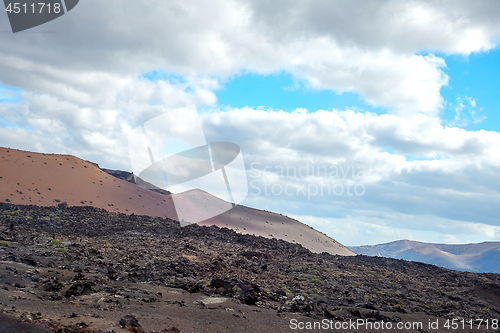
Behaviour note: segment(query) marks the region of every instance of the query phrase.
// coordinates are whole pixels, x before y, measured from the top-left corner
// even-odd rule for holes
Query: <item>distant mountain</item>
[[[455,244],[457,245],[425,243],[407,240],[402,240],[383,244],[367,246],[348,247],[358,254],[409,260],[431,264],[445,268],[463,271],[495,273],[500,273],[500,242],[488,242],[468,244]]]
[[[186,220],[180,222],[186,224],[199,221],[204,212],[211,211],[213,218],[197,223],[201,225],[213,225],[230,228],[241,234],[248,234],[270,238],[275,238],[299,244],[316,253],[326,252],[332,254],[354,256],[354,252],[328,236],[303,223],[283,215],[238,205],[231,206],[231,204],[199,189],[174,194],[159,188],[126,171],[103,169],[96,164],[70,155],[43,154],[0,147],[0,201],[20,205],[55,206],[64,201],[70,206],[91,206],[118,213],[163,217],[178,220],[177,212],[173,201],[182,202]],[[226,211],[220,207],[232,208]]]

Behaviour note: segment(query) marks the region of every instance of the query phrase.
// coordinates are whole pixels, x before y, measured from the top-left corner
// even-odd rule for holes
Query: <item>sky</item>
[[[0,146],[47,153],[71,154],[109,168],[131,170],[127,139],[133,128],[167,111],[188,106],[196,107],[207,140],[238,143],[246,164],[249,193],[243,204],[288,215],[304,221],[346,245],[376,244],[402,239],[444,243],[500,241],[500,20],[500,3],[496,1],[454,1],[453,6],[441,1],[278,1],[247,0],[181,1],[85,0],[63,17],[29,30],[12,35],[6,13],[0,15]]]

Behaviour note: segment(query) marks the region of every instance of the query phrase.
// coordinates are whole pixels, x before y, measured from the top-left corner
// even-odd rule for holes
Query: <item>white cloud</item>
[[[498,190],[500,182],[500,133],[482,131],[472,132],[463,129],[441,126],[439,119],[420,114],[412,117],[403,117],[395,115],[379,115],[349,111],[327,111],[288,113],[280,111],[267,111],[244,108],[221,112],[215,112],[204,115],[205,130],[210,141],[232,141],[241,145],[249,170],[250,190],[253,195],[262,196],[282,207],[289,202],[301,203],[297,210],[288,208],[288,212],[302,215],[306,211],[326,216],[340,210],[345,215],[353,215],[353,209],[384,210],[416,215],[432,215],[449,219],[498,225],[497,217],[499,212],[496,203],[500,198]],[[384,152],[383,147],[394,147],[397,153]],[[352,194],[356,187],[362,195],[348,195],[349,185]],[[248,203],[255,205],[262,202],[252,197]]]
[[[392,0],[367,3],[361,0],[345,2],[341,1],[293,1],[281,0],[270,3],[263,0],[251,1],[254,14],[252,18],[257,25],[269,30],[274,42],[285,42],[292,36],[313,36],[317,35],[330,36],[337,40],[343,45],[363,45],[368,49],[388,48],[400,53],[413,54],[424,49],[443,51],[447,53],[458,53],[467,55],[473,52],[484,51],[495,47],[494,38],[498,36],[500,25],[497,18],[500,7],[496,1],[485,1],[480,3],[472,3],[468,1],[455,1],[452,9],[447,2],[425,1],[403,1]]]
[[[480,115],[482,108],[477,109],[477,104],[476,100],[470,97],[466,96],[462,97],[459,95],[456,99],[456,104],[454,107],[455,116],[454,116],[453,120],[447,122],[448,126],[453,126],[464,127],[471,123],[477,124],[482,122],[486,119],[486,115]]]
[[[48,92],[22,92],[23,100],[20,104],[0,103],[0,117],[13,126],[4,126],[0,134],[1,145],[43,152],[70,153],[86,159],[97,161],[104,165],[130,170],[128,155],[127,137],[132,127],[166,111],[186,105],[210,105],[216,102],[214,91],[203,87],[211,84],[201,80],[200,86],[193,84],[190,91],[185,84],[172,84],[166,81],[154,82],[136,77],[123,77],[119,75],[85,72],[86,79],[72,78],[71,73],[67,73],[68,80],[62,80],[67,76],[61,76],[61,80],[55,83],[68,88],[62,90],[47,88]],[[70,81],[83,80],[76,83],[80,90],[72,88]],[[20,129],[27,126],[31,126],[31,129]],[[22,139],[18,138],[22,133]]]
[[[500,227],[476,223],[466,223],[459,221],[440,218],[433,216],[414,216],[399,213],[381,216],[380,212],[357,211],[355,216],[348,216],[344,218],[325,218],[308,215],[292,215],[292,217],[325,232],[329,235],[333,235],[345,245],[352,246],[387,243],[395,240],[406,239],[425,242],[453,244],[499,240]]]
[[[3,35],[0,47],[0,84],[21,89],[22,102],[7,100],[0,104],[0,143],[5,146],[45,152],[69,153],[98,162],[107,167],[128,169],[127,136],[132,127],[168,110],[188,105],[216,107],[216,91],[228,79],[243,72],[270,73],[284,70],[311,88],[358,92],[368,103],[389,108],[390,113],[382,115],[350,111],[298,110],[293,113],[257,110],[247,108],[208,112],[203,115],[207,136],[214,141],[231,141],[241,145],[247,163],[258,161],[263,166],[304,166],[309,162],[317,166],[360,167],[373,171],[359,177],[326,179],[329,186],[364,184],[367,192],[361,196],[317,196],[304,202],[304,196],[252,197],[249,202],[263,208],[269,204],[276,210],[304,215],[333,216],[353,224],[358,209],[481,223],[488,237],[499,237],[497,226],[500,153],[500,133],[484,131],[471,132],[457,127],[467,122],[479,122],[483,119],[475,99],[467,96],[458,100],[456,121],[447,124],[438,118],[443,105],[440,89],[448,83],[443,58],[432,54],[458,54],[463,56],[492,49],[500,32],[500,4],[496,1],[455,1],[451,10],[446,2],[416,1],[308,1],[218,0],[207,2],[141,2],[130,0],[85,0],[67,15],[25,33]],[[372,223],[368,229],[391,237],[424,236],[409,231],[417,220],[403,219],[399,231],[386,228],[400,216],[388,215]],[[153,81],[140,77],[153,69],[183,77],[181,83],[160,79]],[[261,178],[283,186],[293,183],[291,179],[268,172]],[[311,175],[295,186],[320,185],[323,178]],[[449,239],[456,234],[441,230],[442,237]],[[5,19],[0,24],[0,29],[9,30]]]
[[[500,133],[481,131],[474,132],[459,128],[443,126],[438,118],[419,114],[411,116],[380,115],[350,111],[319,111],[310,113],[303,109],[290,113],[278,111],[244,108],[210,112],[202,114],[205,133],[209,141],[228,141],[240,144],[249,170],[250,196],[246,204],[276,211],[305,215],[314,213],[318,216],[358,216],[357,210],[383,211],[416,216],[426,215],[448,220],[497,225],[500,176]],[[127,136],[133,124],[166,111],[179,103],[194,102],[199,98],[196,92],[185,92],[182,85],[171,85],[165,82],[157,83],[136,79],[129,91],[121,91],[114,108],[83,107],[47,94],[24,93],[25,102],[16,106],[21,116],[18,125],[32,125],[32,130],[15,127],[3,127],[0,136],[3,145],[46,152],[71,153],[84,158],[100,162],[103,166],[128,169]],[[402,219],[400,229],[411,229],[416,222]],[[159,96],[165,96],[165,105],[151,105],[147,102],[156,100]],[[393,223],[395,216],[384,216],[384,223]],[[134,96],[134,91],[141,91],[138,102]],[[394,153],[384,151],[386,147],[393,147]],[[210,97],[201,103],[211,103]],[[433,227],[428,224],[423,229]]]
[[[0,49],[0,82],[27,90],[65,95],[82,103],[106,102],[110,95],[100,91],[101,83],[111,80],[124,88],[137,74],[159,68],[185,76],[190,83],[210,75],[225,78],[245,70],[263,73],[287,70],[299,79],[306,80],[312,88],[359,92],[370,103],[390,108],[399,114],[418,112],[436,114],[442,106],[440,88],[448,82],[442,69],[445,65],[443,59],[432,55],[424,56],[415,53],[425,50],[464,54],[488,50],[495,47],[494,39],[500,32],[500,24],[497,19],[500,8],[496,1],[476,3],[456,2],[451,12],[445,3],[406,1],[385,1],[376,3],[331,1],[276,1],[271,4],[257,0],[239,1],[222,0],[206,2],[143,2],[116,0],[101,1],[87,0],[68,14],[32,31],[53,30],[57,34],[6,34]]]

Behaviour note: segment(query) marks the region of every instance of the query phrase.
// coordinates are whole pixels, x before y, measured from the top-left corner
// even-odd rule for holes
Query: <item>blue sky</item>
[[[447,2],[399,2],[380,0],[375,6],[368,2],[347,2],[341,7],[334,1],[287,2],[282,15],[276,15],[276,6],[253,0],[241,0],[243,6],[234,6],[234,1],[199,2],[188,5],[157,1],[157,6],[145,7],[135,0],[123,0],[123,11],[116,12],[112,1],[87,0],[69,14],[24,34],[4,34],[0,46],[0,145],[32,151],[71,154],[112,169],[133,170],[127,140],[132,128],[169,111],[190,106],[196,106],[207,140],[239,144],[247,166],[259,162],[262,179],[277,186],[289,186],[291,180],[272,172],[265,173],[265,167],[300,167],[313,162],[317,166],[364,166],[374,172],[355,181],[366,185],[366,195],[355,197],[248,196],[244,204],[295,216],[348,245],[380,243],[403,238],[435,242],[458,242],[500,240],[500,193],[497,185],[500,178],[500,50],[500,7],[497,2],[456,2],[452,12]],[[308,186],[348,184],[350,179],[323,179],[312,177],[299,180]],[[8,20],[0,21],[0,29],[9,30]],[[191,124],[175,127],[181,135]],[[309,113],[290,111],[304,107]],[[50,30],[55,34],[37,33]]]
[[[337,109],[356,108],[363,110],[380,113],[388,112],[385,108],[374,107],[365,103],[363,97],[355,92],[345,92],[340,94],[330,90],[320,90],[309,87],[306,82],[300,80],[294,79],[292,75],[283,71],[277,73],[266,75],[261,75],[253,73],[247,73],[229,78],[225,84],[223,89],[216,91],[218,104],[223,107],[227,106],[240,108],[246,106],[254,108],[261,107],[290,112],[298,108],[305,108],[311,112],[321,109],[326,110]]]
[[[304,108],[311,112],[321,109],[326,110],[339,109],[337,110],[353,109],[361,112],[366,111],[381,114],[390,112],[390,108],[371,105],[357,92],[347,92],[339,93],[329,90],[322,90],[311,88],[306,81],[297,79],[285,71],[280,71],[273,74],[266,75],[248,72],[238,75],[234,75],[222,81],[222,88],[215,91],[217,98],[217,106],[221,108],[227,107],[238,108],[247,107],[280,110],[289,112],[299,108]],[[468,56],[458,55],[447,56],[442,54],[436,54],[444,59],[447,67],[442,70],[449,76],[449,84],[441,88],[441,94],[444,99],[445,103],[440,115],[445,124],[461,127],[471,130],[477,130],[500,131],[500,48],[481,53],[474,53]],[[191,90],[183,76],[160,70],[155,70],[141,75],[138,77],[156,82],[163,80],[173,84],[187,84],[186,91]],[[0,103],[18,103],[22,100],[19,88],[0,85]],[[462,98],[464,105],[463,113],[466,123],[451,123],[455,117],[458,103],[457,98]],[[476,123],[469,112],[474,111],[476,119],[485,118]],[[477,107],[471,107],[470,99],[475,101]],[[150,105],[156,105],[158,101],[151,101]]]
[[[9,87],[0,84],[0,103],[18,103],[21,101],[20,90],[19,88]]]
[[[260,107],[286,111],[290,112],[298,108],[306,108],[310,113],[320,109],[329,110],[334,109],[343,110],[352,108],[356,110],[374,112],[378,114],[390,112],[389,108],[369,105],[361,95],[356,92],[337,93],[330,90],[319,90],[308,87],[306,82],[294,79],[292,75],[284,71],[267,75],[261,75],[254,73],[246,73],[229,78],[224,84],[222,89],[216,91],[218,106],[240,108],[247,106],[254,108]],[[500,131],[500,51],[499,48],[482,53],[474,53],[468,56],[460,55],[447,56],[442,54],[435,54],[444,58],[447,67],[442,69],[449,76],[449,83],[440,90],[445,103],[440,115],[444,121],[444,125],[450,124],[456,116],[457,98],[464,100],[464,107],[463,111],[466,123],[458,123],[452,125],[472,130]],[[470,113],[474,109],[476,119],[485,116],[484,120],[474,123]],[[470,102],[467,97],[473,99],[476,103],[477,107],[471,107]]]
[[[475,100],[477,104],[476,110],[482,115],[486,116],[485,120],[476,124],[470,123],[466,128],[472,130],[477,130],[481,129],[495,131],[500,131],[500,51],[498,48],[484,53],[474,53],[467,57],[457,55],[445,57],[446,63],[448,68],[444,70],[448,75],[450,79],[449,84],[441,89],[441,93],[447,104],[444,110],[443,119],[452,120],[455,115],[454,109],[456,105],[456,100],[459,96],[463,97],[467,96]]]
[[[311,112],[319,110],[342,110],[351,109],[361,112],[367,111],[381,114],[392,112],[389,107],[370,105],[358,92],[345,92],[341,93],[326,89],[311,88],[307,81],[296,78],[288,72],[282,70],[274,73],[265,75],[246,71],[238,75],[234,75],[221,81],[221,88],[215,91],[217,99],[217,108],[240,108],[247,107],[280,110],[291,112],[298,108],[304,108]],[[468,56],[435,54],[445,60],[447,66],[443,68],[449,79],[448,85],[443,86],[440,93],[444,100],[444,105],[439,115],[443,121],[443,125],[460,127],[475,131],[476,130],[500,131],[500,49],[497,48],[486,52],[476,52]],[[186,84],[186,91],[190,91],[190,87],[183,76],[160,70],[156,70],[139,75],[139,77],[156,82],[163,80],[175,84]],[[461,121],[454,121],[461,100],[463,105]]]

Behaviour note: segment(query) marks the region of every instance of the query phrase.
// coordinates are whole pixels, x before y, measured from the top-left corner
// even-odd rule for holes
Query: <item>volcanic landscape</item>
[[[450,332],[443,327],[447,319],[466,320],[479,318],[489,321],[500,318],[500,275],[460,272],[420,263],[394,259],[356,255],[338,242],[306,225],[282,215],[239,206],[201,225],[193,224],[181,227],[168,200],[173,195],[198,196],[213,203],[219,200],[202,191],[180,194],[171,194],[142,184],[130,174],[115,172],[116,178],[93,164],[71,156],[40,154],[2,148],[0,155],[0,332],[291,332],[290,319],[302,322],[365,320],[369,321],[424,323],[423,329],[408,329],[403,332]],[[441,329],[429,330],[426,323],[438,319]],[[482,325],[478,332],[500,332]],[[365,329],[347,330],[341,332],[373,332]],[[301,330],[311,332],[325,330]]]

